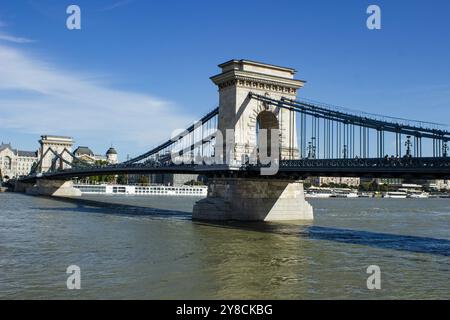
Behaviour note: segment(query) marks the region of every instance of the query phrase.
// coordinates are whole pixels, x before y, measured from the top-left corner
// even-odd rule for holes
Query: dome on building
[[[78,146],[73,153],[78,156],[83,155],[94,156],[94,154],[90,148],[88,147],[82,146]]]
[[[106,155],[110,155],[114,154],[117,155],[117,151],[112,147],[111,147],[107,150]]]

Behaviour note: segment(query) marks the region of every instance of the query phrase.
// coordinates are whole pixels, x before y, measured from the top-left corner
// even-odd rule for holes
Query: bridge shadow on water
[[[40,210],[70,212],[105,214],[129,216],[146,216],[154,218],[174,218],[182,220],[190,220],[192,216],[191,212],[177,210],[140,206],[128,204],[99,201],[90,199],[68,198],[43,197],[49,199],[59,201],[57,202],[70,203],[76,205],[76,207],[55,207],[51,208],[47,207],[39,207],[34,209]]]
[[[418,253],[424,253],[450,257],[450,240],[446,239],[416,236],[402,235],[359,230],[318,226],[311,224],[266,223],[262,222],[245,223],[234,221],[229,222],[196,222],[199,224],[223,228],[229,228],[260,232],[268,232],[283,235],[300,237],[300,239],[323,240],[349,244],[362,245],[377,248],[411,252]]]
[[[312,239],[333,241],[343,243],[362,245],[374,247],[382,249],[387,249],[420,253],[425,253],[450,257],[450,240],[446,239],[416,236],[402,235],[384,233],[358,230],[313,226],[307,230],[307,236]]]
[[[424,253],[443,256],[450,257],[450,240],[446,239],[385,233],[332,227],[318,226],[311,222],[294,222],[290,223],[282,222],[277,223],[257,222],[225,221],[207,221],[193,220],[192,223],[198,226],[205,226],[226,229],[230,229],[277,234],[281,235],[298,237],[301,239],[322,240],[350,244],[362,245],[377,248],[419,253]],[[87,199],[58,198],[58,201],[75,204],[77,207],[34,208],[40,210],[47,210],[104,214],[131,216],[146,216],[154,218],[165,219],[192,220],[192,213],[187,211],[173,210],[124,204],[112,203]],[[56,200],[52,196],[51,200]]]

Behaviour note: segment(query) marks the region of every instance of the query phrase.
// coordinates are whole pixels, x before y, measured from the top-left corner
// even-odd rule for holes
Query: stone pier
[[[25,188],[25,193],[32,195],[41,195],[61,197],[70,197],[81,196],[81,191],[73,187],[73,181],[58,180],[38,179],[34,185],[30,185],[29,187]]]
[[[304,220],[313,220],[313,207],[305,200],[302,181],[279,179],[247,178],[214,178],[209,181],[207,198],[200,200],[194,205],[193,214],[193,219],[206,220],[228,220],[261,221]]]
[[[14,185],[14,192],[21,193],[26,193],[26,190],[29,188],[33,187],[34,184],[33,183],[25,182],[16,181]]]

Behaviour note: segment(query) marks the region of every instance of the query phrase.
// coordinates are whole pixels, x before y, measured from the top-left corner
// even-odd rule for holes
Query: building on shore
[[[141,184],[158,185],[177,186],[181,186],[189,183],[193,181],[194,183],[200,182],[204,182],[203,176],[199,176],[198,174],[153,174],[143,175],[135,174],[131,174],[126,176],[127,180],[123,183],[130,184]]]
[[[79,159],[92,164],[98,161],[106,162],[109,164],[114,164],[118,163],[118,156],[117,152],[115,148],[111,147],[106,151],[105,155],[94,154],[94,153],[89,147],[85,146],[80,146],[75,149],[74,154]]]
[[[442,190],[450,190],[450,180],[429,180],[427,187],[431,189]]]
[[[310,177],[305,180],[315,186],[320,186],[333,184],[338,185],[346,185],[350,187],[358,187],[360,184],[360,178],[358,177],[328,177],[323,176],[319,177]]]
[[[444,190],[450,190],[450,180],[436,179],[429,180],[423,179],[413,179],[391,178],[361,178],[361,184],[375,182],[379,185],[386,185],[393,188],[403,188],[410,185],[422,188],[426,190],[437,190],[435,191]]]
[[[183,185],[189,182],[194,181],[198,181],[199,175],[195,174],[154,174],[150,175],[150,183],[155,184],[159,184],[175,186]]]
[[[450,180],[439,179],[436,179],[432,180],[416,180],[412,181],[415,183],[421,184],[425,189],[430,190],[438,191],[443,190],[450,190]]]
[[[389,185],[400,185],[404,183],[405,182],[404,179],[400,178],[378,178],[374,180],[380,185],[382,184]]]
[[[362,177],[360,180],[360,184],[364,184],[371,183],[375,182],[377,185],[383,185],[394,186],[401,185],[403,182],[404,184],[404,179],[400,178],[376,178],[366,177]]]
[[[26,151],[15,149],[12,147],[10,143],[6,144],[2,142],[0,146],[0,177],[5,180],[16,178],[21,176],[25,176],[29,174],[33,166],[38,160],[38,151]]]

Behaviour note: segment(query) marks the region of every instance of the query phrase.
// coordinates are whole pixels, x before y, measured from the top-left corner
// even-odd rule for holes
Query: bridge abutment
[[[214,178],[209,181],[207,198],[200,200],[194,205],[193,214],[193,219],[206,220],[232,220],[255,221],[312,220],[313,220],[313,208],[305,199],[302,181],[279,179],[247,178]]]
[[[61,197],[70,197],[81,196],[81,191],[75,188],[72,181],[60,180],[38,179],[35,184],[26,188],[25,191],[27,194],[34,195],[41,195]]]
[[[14,185],[14,192],[21,193],[25,193],[27,189],[33,187],[34,184],[32,183],[26,182],[16,181]]]

